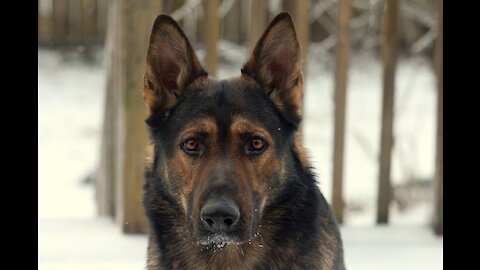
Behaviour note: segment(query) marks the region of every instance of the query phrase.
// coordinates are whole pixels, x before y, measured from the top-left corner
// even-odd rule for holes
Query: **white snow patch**
[[[92,186],[81,186],[81,180],[97,166],[98,158],[104,97],[104,69],[100,64],[92,65],[64,60],[58,52],[38,50],[38,148],[39,188],[38,192],[39,202],[39,217],[91,217],[95,216],[94,207],[94,200]]]

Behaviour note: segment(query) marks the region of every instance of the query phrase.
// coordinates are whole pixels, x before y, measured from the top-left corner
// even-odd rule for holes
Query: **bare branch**
[[[411,46],[410,51],[411,53],[416,54],[420,53],[425,49],[431,45],[434,41],[437,35],[437,33],[436,29],[431,29],[420,38]]]
[[[336,5],[336,1],[331,0],[328,0],[324,1],[319,1],[313,8],[310,14],[310,19],[309,17],[310,22],[312,22],[318,19],[330,8],[335,5]]]
[[[223,0],[218,9],[218,14],[219,18],[223,18],[231,9],[236,0]]]
[[[173,12],[171,13],[171,17],[177,21],[178,21],[182,19],[186,16],[190,14],[196,8],[201,4],[202,0],[187,0],[182,6]]]
[[[408,3],[408,4],[401,2],[400,8],[402,13],[404,14],[415,21],[424,25],[431,29],[435,27],[436,23],[434,14],[433,14],[427,9],[426,9],[419,5],[412,2],[413,3]]]

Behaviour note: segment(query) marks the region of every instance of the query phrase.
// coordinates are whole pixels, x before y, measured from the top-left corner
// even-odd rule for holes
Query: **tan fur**
[[[153,142],[151,142],[147,145],[146,149],[145,164],[146,169],[151,169],[152,165],[153,165],[154,155],[155,154],[154,152],[155,146]]]
[[[207,118],[194,122],[183,128],[174,140],[178,146],[168,159],[162,159],[163,177],[152,177],[151,181],[163,184],[150,189],[146,208],[151,221],[155,223],[149,239],[147,269],[160,270],[166,264],[175,269],[258,269],[259,265],[268,265],[268,270],[293,269],[343,270],[337,260],[341,243],[334,223],[328,213],[311,211],[313,219],[322,223],[318,230],[307,228],[289,236],[284,231],[295,226],[310,225],[310,215],[295,216],[296,212],[309,208],[317,201],[307,202],[301,200],[315,198],[313,179],[307,177],[300,182],[293,182],[307,174],[297,174],[298,163],[292,164],[291,151],[287,157],[276,155],[273,137],[262,124],[234,114],[227,134],[228,140],[219,139],[219,129],[215,118]],[[300,52],[292,19],[287,13],[275,18],[261,38],[243,69],[241,77],[230,80],[235,90],[264,89],[289,123],[296,127],[302,117],[303,81]],[[217,81],[206,76],[190,44],[177,24],[167,16],[159,16],[153,27],[147,59],[147,69],[144,79],[144,96],[149,116],[160,110],[166,117],[182,91],[203,91],[208,95],[213,94],[220,85]],[[214,248],[200,243],[203,232],[195,228],[201,224],[200,211],[210,191],[222,185],[234,185],[234,191],[223,190],[221,196],[231,196],[238,206],[242,222],[246,225],[240,242],[250,237],[247,241]],[[206,134],[206,150],[201,157],[185,153],[180,146],[187,139],[198,132]],[[245,152],[245,134],[263,137],[269,146],[261,155],[255,156]],[[306,150],[302,147],[301,133],[296,131],[292,149],[298,157],[306,173],[309,168]],[[306,239],[313,240],[316,247],[302,245]],[[158,186],[168,190],[168,196],[158,192]],[[282,193],[285,187],[292,187],[291,194]],[[273,205],[273,199],[281,198],[283,202]],[[147,159],[147,168],[151,168],[152,157]],[[163,263],[160,254],[166,259]],[[152,146],[148,151],[154,153]],[[310,238],[311,232],[316,234]]]
[[[307,149],[303,147],[303,137],[302,133],[298,131],[299,132],[296,132],[294,140],[294,145],[293,149],[297,155],[301,163],[303,168],[309,168],[310,166],[310,162],[309,162]]]
[[[263,193],[266,187],[265,182],[261,179],[267,179],[276,172],[279,167],[277,160],[273,157],[273,150],[275,146],[273,140],[267,131],[257,123],[254,123],[246,119],[239,117],[235,117],[232,122],[231,128],[231,132],[234,138],[239,138],[242,133],[250,133],[265,138],[269,146],[263,154],[255,158],[255,162],[244,162],[243,168],[240,168],[236,171],[243,172],[241,171],[247,172],[248,178],[244,180],[252,183],[253,190],[258,193]],[[241,143],[236,141],[232,141],[232,147],[236,148]],[[244,156],[243,152],[238,155],[240,156]]]

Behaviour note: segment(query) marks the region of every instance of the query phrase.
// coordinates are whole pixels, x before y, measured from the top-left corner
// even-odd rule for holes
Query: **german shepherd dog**
[[[300,142],[298,129],[301,119],[301,107],[303,92],[303,80],[300,51],[292,18],[288,13],[281,13],[271,22],[242,69],[239,77],[223,80],[212,79],[201,65],[187,38],[177,23],[170,16],[160,15],[154,22],[147,55],[147,67],[144,79],[144,97],[148,110],[147,124],[150,132],[153,153],[151,162],[147,165],[143,204],[149,221],[148,269],[313,269],[332,270],[345,269],[341,236],[335,219],[314,178]]]

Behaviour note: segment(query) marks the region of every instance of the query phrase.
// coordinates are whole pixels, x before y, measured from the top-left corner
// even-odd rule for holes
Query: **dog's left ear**
[[[242,74],[250,77],[256,80],[263,88],[277,106],[287,117],[291,121],[297,124],[301,118],[301,107],[303,92],[303,77],[301,69],[301,53],[292,18],[288,13],[284,12],[275,17],[266,30],[256,45],[251,57],[242,69]]]

